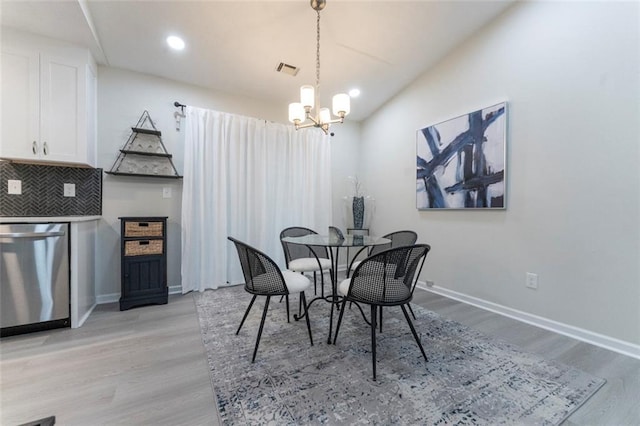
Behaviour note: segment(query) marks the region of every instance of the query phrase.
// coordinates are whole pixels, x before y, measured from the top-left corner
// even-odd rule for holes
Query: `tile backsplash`
[[[0,160],[0,216],[18,216],[22,217],[49,216],[102,215],[102,169],[83,168],[15,163]],[[22,195],[8,194],[8,180],[21,180]],[[64,197],[64,184],[75,184],[75,197]]]

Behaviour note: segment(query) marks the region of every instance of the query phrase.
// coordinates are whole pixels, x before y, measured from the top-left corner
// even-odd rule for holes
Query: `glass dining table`
[[[331,303],[329,330],[328,339],[327,343],[331,344],[331,337],[333,329],[333,316],[334,306],[338,304],[342,298],[338,294],[337,288],[338,284],[338,264],[341,247],[342,249],[367,247],[378,245],[390,244],[391,240],[386,238],[367,235],[346,235],[341,238],[331,235],[310,234],[310,235],[295,237],[285,237],[281,240],[288,243],[310,246],[315,246],[326,247],[328,250],[332,267],[330,273],[332,291],[330,295],[316,297],[309,302],[305,311],[301,316],[293,315],[296,320],[303,318],[307,313],[310,306],[317,300],[324,300]]]

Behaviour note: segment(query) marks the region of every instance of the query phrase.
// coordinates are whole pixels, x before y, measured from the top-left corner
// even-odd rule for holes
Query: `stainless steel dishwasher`
[[[0,337],[54,328],[70,326],[70,278],[69,255],[69,223],[31,223],[27,224],[0,224]]]

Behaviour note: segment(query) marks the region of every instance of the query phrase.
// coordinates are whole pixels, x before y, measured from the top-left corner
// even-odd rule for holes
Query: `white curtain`
[[[186,122],[182,208],[182,293],[237,284],[244,281],[235,249],[226,236],[232,236],[263,251],[284,268],[284,257],[279,239],[280,231],[288,226],[305,226],[324,234],[331,223],[331,159],[330,138],[317,129],[302,129],[297,131],[291,126],[268,122],[264,120],[193,107],[186,107]]]

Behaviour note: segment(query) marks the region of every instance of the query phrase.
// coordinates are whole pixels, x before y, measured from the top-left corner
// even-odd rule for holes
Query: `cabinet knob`
[[[34,155],[36,155],[38,150],[38,145],[36,141],[33,141],[32,146],[32,151]]]
[[[46,140],[43,144],[43,151],[44,155],[48,155],[48,146]]]

